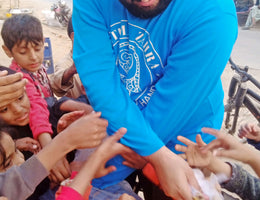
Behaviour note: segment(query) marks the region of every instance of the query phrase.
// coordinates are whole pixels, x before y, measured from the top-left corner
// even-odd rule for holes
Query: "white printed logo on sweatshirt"
[[[162,75],[163,71],[163,65],[160,58],[158,54],[154,48],[152,43],[150,39],[150,34],[144,29],[135,25],[129,23],[125,20],[123,20],[110,26],[111,29],[110,34],[112,41],[112,43],[116,57],[116,63],[120,72],[121,80],[124,84],[130,96],[136,103],[141,109],[146,106],[149,101],[155,90],[155,84]],[[131,37],[129,37],[129,33],[131,33]]]

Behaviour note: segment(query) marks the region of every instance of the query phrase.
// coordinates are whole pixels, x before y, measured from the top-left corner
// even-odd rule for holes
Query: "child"
[[[26,91],[31,103],[30,124],[34,137],[40,141],[41,145],[46,145],[50,140],[46,141],[46,137],[50,139],[49,135],[53,133],[49,121],[49,113],[47,109],[47,105],[44,99],[53,96],[49,83],[49,80],[46,72],[42,64],[44,56],[43,52],[44,50],[44,41],[41,23],[38,19],[30,15],[16,15],[6,20],[3,25],[1,34],[4,42],[3,48],[5,52],[9,57],[14,57],[10,68],[22,72],[24,76],[29,82],[26,86]],[[63,108],[63,110],[72,111],[79,108],[67,109],[68,108]],[[89,112],[92,111],[89,107]]]
[[[237,160],[245,163],[250,165],[254,170],[259,177],[260,173],[260,152],[241,143],[230,135],[224,134],[217,130],[209,128],[203,128],[202,131],[216,136],[217,138],[207,145],[201,139],[200,135],[197,135],[196,140],[197,144],[184,137],[180,136],[179,135],[177,139],[183,143],[188,146],[176,145],[175,147],[177,151],[181,151],[185,153],[183,156],[192,167],[205,168],[212,172],[216,174],[223,174],[226,176],[226,180],[222,182],[221,186],[228,190],[237,194],[243,199],[257,200],[260,199],[260,179],[253,176],[246,171],[240,166],[236,164],[225,162],[213,155],[212,150],[216,150],[218,148],[222,148],[217,150],[215,155],[225,157]]]
[[[1,151],[0,160],[0,172],[4,172],[5,171],[9,168],[14,165],[21,165],[24,161],[24,157],[22,153],[17,149],[15,143],[9,134],[5,132],[0,130],[0,147]]]
[[[248,143],[252,145],[257,149],[260,150],[260,127],[258,125],[249,123],[248,123],[241,125],[241,126],[238,132],[239,132],[238,135],[240,138],[247,138]]]
[[[90,105],[66,99],[61,100],[62,105],[58,104],[60,110],[55,109],[50,111],[52,112],[59,113],[53,118],[49,118],[49,113],[47,103],[53,108],[56,103],[56,99],[53,98],[47,74],[42,64],[44,56],[44,41],[42,27],[40,21],[31,15],[22,14],[20,15],[15,15],[4,22],[1,33],[4,42],[3,49],[8,56],[13,58],[10,68],[23,73],[24,77],[29,81],[26,86],[26,90],[30,103],[30,112],[28,113],[29,117],[29,125],[33,135],[33,137],[39,141],[42,147],[48,144],[51,140],[53,132],[52,126],[53,123],[55,130],[55,120],[61,116],[64,112],[61,111],[71,111],[84,109],[88,113],[93,110]],[[62,161],[56,171],[50,178],[55,182],[61,182],[65,177],[69,176],[70,172],[67,164],[65,160]],[[54,120],[52,124],[48,120]],[[59,176],[61,172],[62,176]]]
[[[6,124],[1,120],[0,121],[0,128],[3,132],[7,132],[13,139],[16,138],[14,141],[15,143],[16,148],[20,150],[18,151],[25,152],[30,152],[33,154],[34,154],[38,153],[41,149],[41,147],[38,141],[30,137],[26,136],[27,137],[20,138],[17,130],[15,127],[9,126]]]
[[[61,132],[58,136],[53,139],[48,146],[44,147],[39,153],[28,160],[23,164],[24,160],[23,156],[15,146],[14,142],[7,132],[2,130],[0,126],[0,181],[0,194],[7,197],[10,200],[14,199],[19,200],[23,200],[30,195],[37,185],[48,173],[53,167],[56,162],[67,153],[76,148],[85,148],[92,147],[92,144],[98,142],[93,137],[90,141],[89,139],[92,134],[94,129],[89,129],[89,127],[95,126],[95,120],[99,120],[100,113],[93,113],[87,116],[83,116]],[[117,133],[106,140],[91,157],[90,161],[86,162],[73,182],[69,187],[65,187],[61,194],[65,196],[66,199],[74,200],[78,200],[82,199],[81,194],[90,183],[93,178],[99,176],[103,176],[115,170],[115,167],[111,166],[106,169],[105,164],[108,160],[116,155],[125,151],[129,151],[128,148],[116,142],[125,134],[126,130],[121,128]],[[125,194],[123,199],[134,199]],[[53,153],[52,157],[48,156]],[[73,197],[66,195],[74,195]],[[97,143],[100,144],[101,140]]]
[[[128,149],[121,144],[115,142],[118,140],[126,133],[126,129],[121,128],[114,136],[107,138],[105,142],[99,147],[95,151],[84,164],[73,180],[72,178],[68,184],[61,187],[56,200],[89,200],[88,196],[90,192],[91,188],[91,179],[101,177],[116,170],[115,166],[110,166],[106,168],[105,166],[107,161],[117,154],[122,153]],[[125,199],[134,200],[135,198],[125,193],[126,194],[120,195],[118,194],[119,199]],[[106,151],[109,149],[111,156]],[[110,199],[108,195],[105,199]],[[109,193],[106,194],[109,195]]]
[[[19,136],[15,138],[33,137],[31,131],[30,127],[28,127],[29,121],[30,121],[29,117],[30,109],[30,102],[25,92],[24,93],[23,93],[16,99],[10,102],[6,105],[0,107],[0,116],[3,121],[7,124],[13,126],[18,130],[19,134]],[[70,175],[70,171],[68,162],[65,157],[61,160],[61,161],[57,162],[55,166],[52,170],[52,171],[54,178],[56,178],[55,174],[58,173],[58,176],[56,180],[58,182],[69,177]],[[97,123],[93,123],[92,128],[95,129],[95,133],[93,130],[93,136],[100,140],[100,136],[105,138],[106,134],[106,130],[107,122],[103,120],[100,119],[101,122]],[[7,68],[0,66],[0,71],[6,70],[9,74],[16,73],[16,72],[8,68]],[[25,155],[26,159],[27,159],[32,156],[29,152],[26,152]],[[69,169],[69,173],[62,168],[65,164],[65,170]],[[84,113],[83,110],[82,112],[81,110],[81,117]]]

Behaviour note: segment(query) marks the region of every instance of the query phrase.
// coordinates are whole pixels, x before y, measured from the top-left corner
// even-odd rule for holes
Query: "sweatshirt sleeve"
[[[47,106],[47,102],[45,100],[41,95],[41,94],[37,89],[29,75],[25,74],[24,73],[24,78],[25,78],[29,81],[26,85],[26,92],[28,97],[30,101],[30,112],[29,116],[30,120],[29,125],[32,131],[32,132],[34,139],[37,139],[40,134],[43,133],[48,133],[52,134],[53,133],[50,122],[49,121],[49,111]]]
[[[259,200],[260,198],[260,179],[253,176],[248,172],[238,165],[237,164],[229,163],[231,165],[232,169],[232,173],[231,177],[229,181],[222,184],[220,185],[229,191],[235,193],[245,200]]]
[[[112,49],[111,43],[103,17],[96,6],[97,1],[79,1],[74,2],[73,22],[75,37],[74,41],[73,54],[75,64],[81,80],[85,88],[91,104],[96,111],[101,111],[103,118],[108,119],[109,123],[108,133],[111,134],[121,127],[125,127],[128,130],[121,142],[133,148],[135,151],[144,156],[149,155],[160,149],[164,144],[154,132],[150,126],[148,121],[146,121],[138,107],[131,99],[124,86],[121,84],[120,77],[117,67],[115,65],[115,60]],[[87,49],[91,49],[91,52],[86,52]]]
[[[155,85],[156,90],[146,107],[142,111],[145,118],[156,133],[160,133],[160,137],[166,145],[171,138],[182,135],[192,139],[196,139],[190,135],[197,133],[201,133],[202,126],[207,126],[218,129],[221,127],[223,116],[223,99],[224,95],[221,82],[221,76],[232,51],[237,35],[237,21],[235,12],[232,12],[231,1],[226,1],[225,4],[218,5],[218,9],[213,10],[208,14],[204,14],[207,10],[201,9],[197,12],[202,14],[193,16],[193,22],[185,24],[185,28],[178,28],[179,33],[177,43],[172,45],[172,49],[167,59],[163,76]],[[204,142],[210,142],[206,138]]]
[[[14,166],[7,170],[6,172],[0,173],[0,192],[1,196],[4,196],[8,198],[8,200],[23,200],[30,196],[34,191],[36,187],[44,178],[48,176],[48,172],[41,163],[35,156],[32,156],[31,158],[26,161],[20,166]]]
[[[108,30],[109,24],[106,24],[105,18],[100,1],[88,0],[90,1],[81,1],[79,0],[74,3],[73,21],[75,33],[74,48],[73,56],[77,69],[94,110],[102,112],[102,116],[109,120],[109,124],[112,132],[121,127],[126,127],[128,131],[120,141],[134,150],[143,156],[150,155],[169,142],[169,140],[187,130],[196,132],[199,127],[193,120],[195,115],[201,124],[204,120],[208,121],[206,109],[201,112],[199,111],[208,96],[214,91],[223,92],[220,80],[221,75],[232,50],[233,45],[236,39],[237,29],[237,21],[234,13],[224,11],[225,8],[217,8],[219,13],[213,13],[211,17],[199,20],[205,16],[200,16],[189,23],[182,25],[188,26],[180,30],[178,34],[179,39],[175,44],[171,44],[172,48],[167,59],[164,73],[162,77],[155,85],[156,89],[146,107],[141,111],[135,103],[130,97],[125,87],[121,82],[119,72],[115,64],[116,60]],[[222,98],[222,94],[217,93],[212,99],[217,98]],[[230,1],[228,1],[227,10],[230,8]],[[221,13],[225,17],[219,17]],[[223,13],[218,10],[223,9]],[[222,115],[218,120],[222,120]],[[160,35],[157,37],[164,37]]]

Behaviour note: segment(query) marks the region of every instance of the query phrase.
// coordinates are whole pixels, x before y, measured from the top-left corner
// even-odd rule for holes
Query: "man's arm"
[[[178,48],[181,45],[176,45],[176,49],[172,49],[171,54],[167,62],[173,64],[165,67],[165,73],[155,86],[156,90],[147,106],[142,113],[136,105],[130,98],[128,93],[120,80],[120,76],[118,70],[115,65],[115,59],[113,49],[104,17],[102,12],[104,7],[112,5],[99,6],[105,2],[100,2],[91,1],[75,1],[74,6],[73,20],[75,32],[74,49],[74,58],[78,72],[89,96],[91,104],[95,110],[101,110],[104,117],[108,119],[112,129],[122,126],[127,128],[128,132],[121,141],[124,144],[132,148],[138,153],[148,158],[154,166],[161,170],[165,165],[164,172],[159,173],[163,178],[167,179],[166,171],[173,171],[177,164],[169,166],[166,162],[167,158],[172,156],[173,164],[176,155],[169,155],[163,146],[177,133],[184,129],[186,124],[189,128],[194,125],[193,129],[197,130],[198,124],[203,122],[204,118],[196,117],[199,121],[195,124],[191,118],[209,95],[218,86],[221,91],[220,76],[224,68],[229,56],[236,37],[237,25],[235,14],[225,14],[225,18],[219,20],[215,18],[213,25],[211,20],[206,21],[206,26],[197,23],[194,27],[188,27],[184,31],[186,37],[181,41],[175,41],[182,45]],[[186,170],[184,181],[186,185],[184,188],[188,189],[187,182],[189,174]],[[189,38],[193,38],[192,43],[198,44],[190,51],[191,44]],[[225,42],[225,46],[224,50],[220,47],[224,45],[218,42],[223,39]],[[216,30],[216,27],[225,25],[225,29]],[[209,47],[213,48],[212,55],[209,56]],[[165,182],[169,185],[171,181],[168,178]],[[225,13],[213,13],[219,16]],[[159,156],[155,155],[149,156],[158,152]],[[161,157],[160,164],[156,162]],[[202,62],[200,58],[206,59]],[[203,40],[208,37],[210,40]]]
[[[221,110],[222,100],[218,100],[219,105],[215,105],[217,99],[221,99],[223,94],[221,93],[222,89],[220,78],[229,56],[236,38],[237,30],[237,23],[235,14],[222,6],[219,10],[214,12],[214,17],[201,24],[199,20],[194,20],[198,23],[191,24],[187,24],[188,27],[181,30],[184,36],[175,41],[178,45],[171,44],[173,47],[165,64],[163,77],[159,79],[155,86],[155,90],[149,102],[142,112],[140,110],[129,96],[125,86],[121,82],[119,72],[114,61],[116,60],[105,20],[100,9],[104,9],[99,4],[91,0],[87,2],[75,1],[73,17],[75,33],[74,48],[74,59],[78,72],[85,87],[94,110],[101,111],[104,118],[108,119],[113,128],[119,128],[122,124],[129,130],[122,140],[122,143],[130,147],[138,153],[144,156],[149,155],[159,149],[171,139],[181,133],[194,134],[190,131],[201,131],[199,125],[206,123],[211,123],[216,126],[214,122],[209,122],[206,114],[211,111],[210,115],[220,112],[217,109]],[[219,126],[223,116],[218,116]],[[231,3],[229,2],[228,8],[232,11]],[[191,48],[190,42],[200,45],[195,45]],[[218,29],[219,25],[225,27],[225,29]],[[107,3],[108,8],[113,3]],[[208,107],[202,105],[206,102]],[[224,12],[219,12],[222,8]],[[177,30],[169,30],[173,32]],[[218,41],[226,41],[221,43]],[[189,130],[191,126],[193,130]]]

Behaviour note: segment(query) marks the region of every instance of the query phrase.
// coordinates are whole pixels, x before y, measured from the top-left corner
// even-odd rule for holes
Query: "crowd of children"
[[[1,66],[0,71],[0,181],[0,196],[6,197],[10,200],[15,199],[69,199],[74,200],[87,199],[91,189],[91,180],[105,175],[115,170],[113,166],[105,167],[106,161],[114,156],[131,150],[117,142],[125,134],[126,128],[119,129],[117,133],[103,141],[107,137],[106,130],[108,122],[101,118],[101,113],[96,113],[89,104],[79,79],[75,84],[79,85],[76,97],[67,91],[73,87],[72,77],[77,73],[70,53],[70,64],[58,73],[60,78],[56,75],[50,80],[45,68],[42,64],[44,56],[44,39],[41,22],[31,15],[21,14],[23,15],[15,15],[4,22],[1,33],[4,43],[3,48],[7,56],[14,58],[9,68]],[[187,146],[176,145],[176,150],[184,152],[184,157],[192,167],[204,168],[216,174],[225,174],[226,178],[220,185],[246,199],[260,199],[260,182],[258,177],[254,177],[237,165],[232,163],[226,163],[219,159],[212,153],[214,149],[223,148],[216,155],[235,159],[250,165],[259,177],[260,173],[260,153],[256,150],[241,144],[232,137],[213,129],[203,128],[203,132],[215,135],[217,139],[206,145],[198,135],[197,144],[181,136],[177,138]],[[82,166],[75,178],[67,180],[65,186],[60,187],[60,183],[75,175],[72,171],[69,163],[73,160],[73,149],[89,148],[98,147]],[[256,143],[256,149],[260,139],[260,127],[250,124],[246,124],[239,129],[239,136],[248,138],[249,143]],[[116,193],[116,199],[140,199],[130,188],[128,193]],[[52,92],[56,86],[55,93],[68,96],[57,99]],[[70,22],[68,33],[73,42],[73,30]],[[83,101],[76,99],[82,95],[84,96]]]

